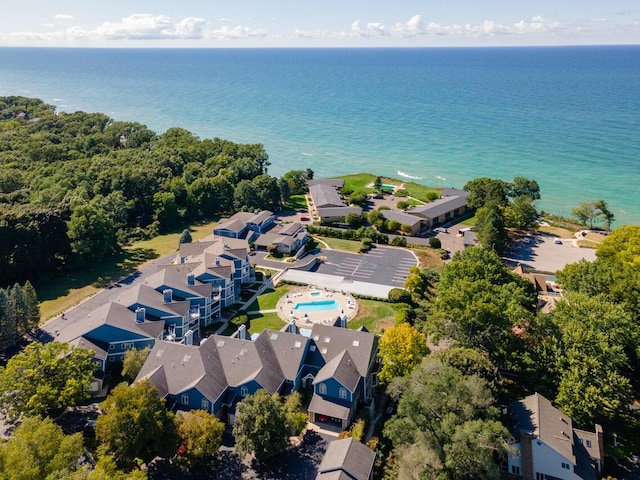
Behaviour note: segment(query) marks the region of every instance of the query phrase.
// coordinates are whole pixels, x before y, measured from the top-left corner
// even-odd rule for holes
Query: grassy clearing
[[[329,248],[346,251],[348,252],[357,253],[358,248],[361,246],[361,242],[357,241],[340,239],[336,238],[326,237],[319,237],[321,236],[315,238],[329,246]]]
[[[378,333],[382,333],[384,329],[388,328],[394,325],[396,313],[391,303],[381,301],[371,300],[357,299],[358,307],[358,313],[355,319],[349,321],[348,326],[352,329],[356,329],[363,326],[371,332]]]
[[[358,173],[360,174],[355,174],[338,177],[344,179],[346,188],[350,188],[354,191],[373,191],[373,189],[366,187],[367,185],[373,183],[377,176],[365,173]]]
[[[273,289],[268,289],[253,302],[247,309],[247,311],[269,310],[276,308],[278,300],[284,295],[295,288],[293,285],[283,284]]]
[[[565,228],[554,226],[539,226],[538,230],[541,234],[545,234],[561,238],[574,238],[574,235],[572,231]]]
[[[431,192],[436,192],[439,198],[440,194],[440,190],[435,188],[423,185],[413,182],[406,182],[403,188],[408,192],[410,196],[424,202],[429,202],[429,196],[434,194]]]
[[[577,244],[578,244],[579,247],[584,248],[590,248],[594,249],[597,248],[598,244],[589,240],[584,239],[582,240],[578,240]]]
[[[299,195],[292,195],[288,203],[286,204],[285,209],[292,210],[307,209],[308,207],[306,199],[304,193]]]
[[[142,266],[158,258],[177,251],[182,230],[138,242],[124,248],[109,258],[82,271],[77,271],[56,277],[55,281],[35,285],[39,296],[42,322],[71,308],[100,290],[133,272]],[[212,233],[213,228],[218,222],[211,222],[199,225],[190,228],[193,240],[196,241]]]
[[[249,324],[248,329],[250,334],[259,333],[266,329],[279,330],[286,324],[283,321],[278,315],[279,314],[273,312],[271,313],[252,315],[249,316]]]
[[[411,249],[418,259],[420,267],[425,267],[432,268],[437,270],[441,270],[444,266],[444,262],[440,256],[439,251],[430,247],[422,246],[413,246]]]

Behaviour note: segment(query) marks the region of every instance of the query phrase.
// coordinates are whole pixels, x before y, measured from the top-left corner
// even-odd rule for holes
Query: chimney
[[[195,284],[195,276],[193,273],[189,273],[187,276],[187,284],[190,286],[194,286]]]
[[[288,327],[288,331],[291,333],[296,334],[296,327],[295,320],[292,319],[289,323]]]
[[[215,266],[220,266],[220,258],[216,258],[215,261]]]
[[[184,338],[184,344],[187,345],[193,345],[193,338],[194,332],[191,330],[189,330],[185,333]]]
[[[244,324],[240,326],[238,330],[237,338],[243,340],[248,340],[248,333],[247,335],[246,324],[245,326]]]
[[[138,307],[135,311],[135,319],[136,323],[144,323],[145,319],[146,312],[145,308],[141,307]]]
[[[163,299],[164,303],[171,303],[172,301],[172,290],[170,289],[167,289],[163,290]]]

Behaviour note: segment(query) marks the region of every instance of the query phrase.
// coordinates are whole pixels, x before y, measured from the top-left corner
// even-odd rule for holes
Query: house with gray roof
[[[536,392],[518,402],[511,403],[508,408],[508,421],[516,454],[508,456],[508,471],[511,475],[524,480],[552,479],[571,480],[596,480],[601,472],[604,458],[603,432],[600,425],[595,424],[595,432],[591,432],[575,429],[570,418],[554,407],[549,400]]]
[[[314,393],[309,412],[312,421],[334,424],[347,428],[359,403],[370,402],[377,366],[377,338],[371,333],[321,325],[313,329],[311,338],[301,335],[293,323],[278,331],[267,329],[252,339],[243,325],[232,337],[213,335],[203,340],[199,347],[164,341],[156,343],[136,380],[147,379],[158,388],[171,407],[185,410],[207,406],[206,410],[233,424],[236,404],[259,389],[286,395],[306,387],[313,389]],[[210,374],[215,376],[210,381],[206,377]]]
[[[467,204],[466,200],[469,192],[463,190],[453,189],[444,189],[441,198],[432,202],[414,208],[408,212],[425,220],[428,224],[428,228],[432,228],[446,223],[466,213],[467,209]]]
[[[309,188],[315,185],[321,185],[319,184],[331,186],[336,189],[344,188],[345,183],[343,179],[314,179],[309,181],[308,179],[307,184]]]
[[[380,211],[383,217],[387,220],[392,220],[396,221],[401,225],[408,225],[411,229],[411,235],[418,236],[425,232],[429,229],[429,222],[419,216],[408,213],[395,210],[381,209]]]
[[[369,404],[372,398],[373,387],[377,384],[378,356],[378,338],[369,332],[315,324],[311,332],[312,345],[310,349],[311,357],[309,365],[319,366],[317,373],[310,372],[305,378],[311,378],[314,392],[308,411],[311,421],[334,424],[346,429],[351,422],[359,404]]]
[[[143,318],[135,312],[120,304],[113,302],[109,302],[92,311],[84,319],[66,322],[65,327],[53,333],[55,341],[65,342],[75,346],[91,349],[94,353],[94,361],[98,364],[98,372],[104,372],[110,363],[122,361],[126,351],[135,348],[140,349],[153,346],[156,340],[162,337],[164,329],[164,322]]]
[[[265,210],[252,212],[238,212],[229,218],[221,219],[213,231],[213,235],[231,238],[246,238],[251,242],[254,235],[264,233],[272,227],[275,221],[275,216],[272,212]]]
[[[316,480],[369,480],[373,478],[373,470],[376,453],[366,446],[353,438],[349,437],[332,441],[329,444],[318,469]]]
[[[343,186],[345,182],[340,183],[330,180],[328,181],[319,181],[316,183],[309,183],[309,192],[312,199],[313,207],[322,223],[329,223],[344,222],[346,216],[350,214],[362,215],[362,208],[355,206],[348,206],[343,199],[337,189]]]
[[[255,239],[254,246],[256,250],[268,250],[271,246],[281,253],[295,253],[308,241],[309,237],[307,231],[300,223],[295,222],[275,227],[267,233],[262,234]]]

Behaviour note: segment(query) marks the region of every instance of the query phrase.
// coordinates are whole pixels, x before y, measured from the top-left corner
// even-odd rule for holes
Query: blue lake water
[[[484,175],[510,180],[517,175],[538,179],[542,190],[541,209],[567,215],[580,201],[605,199],[616,215],[618,225],[640,221],[640,46],[598,46],[594,47],[379,49],[58,49],[0,48],[0,94],[39,97],[65,111],[101,111],[116,119],[138,121],[161,133],[172,126],[184,127],[201,137],[220,137],[239,142],[264,143],[271,160],[270,173],[277,176],[293,168],[312,168],[318,177],[366,171],[393,177],[411,178],[434,187],[462,187],[467,180]]]

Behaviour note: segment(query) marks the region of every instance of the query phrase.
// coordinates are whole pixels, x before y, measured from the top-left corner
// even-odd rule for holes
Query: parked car
[[[562,240],[558,238],[554,238],[554,244],[562,244]]]
[[[300,220],[303,221],[310,221],[310,218],[308,217],[300,217]]]
[[[530,238],[528,237],[523,237],[522,242],[528,244],[530,243]]]
[[[434,229],[435,232],[442,233],[448,233],[448,229],[443,227],[438,227]]]

